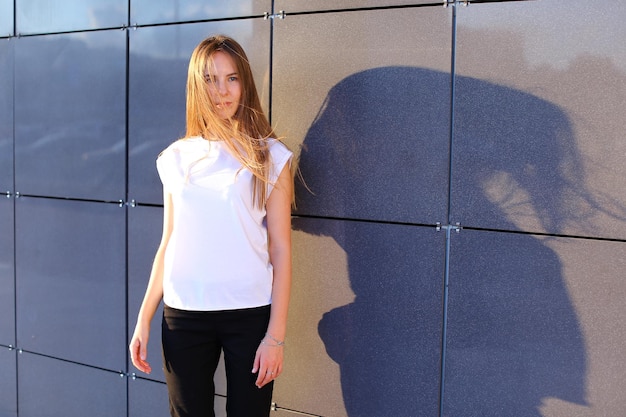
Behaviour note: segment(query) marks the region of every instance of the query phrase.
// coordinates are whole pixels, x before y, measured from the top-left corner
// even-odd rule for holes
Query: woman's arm
[[[141,371],[147,373],[151,373],[151,367],[146,359],[147,355],[147,345],[149,337],[150,325],[152,319],[162,299],[163,293],[163,263],[165,251],[170,237],[173,225],[172,201],[171,194],[164,191],[164,207],[163,230],[161,241],[154,260],[149,281],[140,310],[138,314],[137,323],[129,347],[131,359],[134,366]]]
[[[268,237],[270,261],[273,267],[273,280],[271,314],[266,336],[258,349],[252,372],[259,373],[256,383],[260,388],[281,374],[283,363],[283,345],[276,342],[283,342],[285,337],[291,285],[292,266],[291,259],[291,207],[293,191],[293,181],[288,163],[283,169],[266,204]]]

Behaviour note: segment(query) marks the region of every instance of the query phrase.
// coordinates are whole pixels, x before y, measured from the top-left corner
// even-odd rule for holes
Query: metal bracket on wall
[[[129,207],[133,208],[137,206],[136,200],[133,199],[129,201],[125,201],[121,199],[119,201],[118,199],[119,207],[121,208],[127,206],[125,207]]]
[[[286,13],[282,10],[277,13],[273,14],[271,14],[267,12],[264,13],[264,20],[276,19],[276,18],[280,19],[284,19],[286,17]]]
[[[457,222],[453,225],[447,224],[449,225],[443,225],[439,222],[437,222],[436,225],[436,231],[446,230],[455,231],[458,233],[462,230],[462,225],[461,227],[460,222]]]
[[[453,7],[458,5],[461,4],[466,7],[470,4],[470,0],[444,0],[443,3],[443,7],[446,8],[449,6],[453,6]]]
[[[129,373],[127,373],[123,371],[118,371],[118,374],[120,378],[128,378],[132,380],[134,380],[138,379],[138,378],[137,374],[133,372]]]
[[[280,407],[277,403],[273,402],[271,404],[270,410],[279,412],[282,411],[286,411],[287,413],[301,416],[312,417],[322,417],[316,414],[312,414],[304,412],[301,412],[290,409]]]

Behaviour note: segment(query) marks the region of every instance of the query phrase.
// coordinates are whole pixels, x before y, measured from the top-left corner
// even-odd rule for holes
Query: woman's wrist
[[[268,332],[266,332],[265,336],[261,342],[263,345],[277,347],[283,347],[285,344],[284,340],[277,339]]]

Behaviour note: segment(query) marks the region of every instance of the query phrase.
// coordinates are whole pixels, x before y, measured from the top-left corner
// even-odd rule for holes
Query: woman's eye
[[[231,76],[230,78],[229,76],[229,81],[233,82],[238,80],[239,79],[235,76]]]
[[[210,84],[213,83],[213,78],[211,76],[207,75],[204,76],[205,82],[206,82]]]

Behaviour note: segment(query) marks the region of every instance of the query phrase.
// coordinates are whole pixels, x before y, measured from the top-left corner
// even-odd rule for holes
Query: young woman
[[[292,153],[278,141],[262,109],[246,54],[237,42],[225,36],[214,36],[204,40],[194,50],[189,64],[187,85],[186,136],[165,149],[157,158],[157,167],[164,189],[164,218],[162,239],[156,254],[149,282],[129,348],[133,365],[143,372],[151,373],[146,353],[151,321],[161,300],[165,303],[162,327],[163,364],[169,395],[171,416],[213,416],[214,374],[222,351],[224,355],[227,381],[227,412],[229,417],[269,416],[273,383],[283,370],[283,352],[291,278],[291,211],[293,180],[290,169]]]

